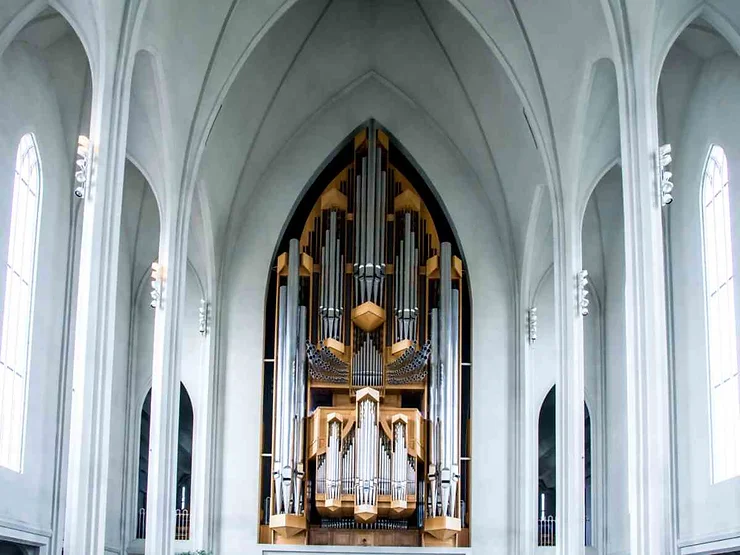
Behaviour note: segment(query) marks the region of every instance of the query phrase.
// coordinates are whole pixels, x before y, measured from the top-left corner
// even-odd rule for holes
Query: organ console
[[[328,182],[311,208],[299,237],[289,239],[287,251],[277,255],[275,289],[275,339],[273,375],[272,432],[268,494],[269,532],[260,536],[271,543],[374,543],[378,545],[464,545],[461,506],[469,506],[468,493],[461,486],[461,416],[464,393],[461,386],[463,265],[450,242],[440,241],[433,215],[417,190],[391,159],[390,138],[372,122],[354,137],[350,158]]]

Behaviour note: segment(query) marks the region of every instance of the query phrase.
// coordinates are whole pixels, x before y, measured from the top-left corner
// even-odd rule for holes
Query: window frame
[[[712,141],[707,148],[701,168],[699,194],[702,262],[702,271],[705,337],[705,352],[710,450],[710,484],[717,484],[740,476],[740,452],[734,456],[734,466],[728,470],[730,460],[725,453],[733,442],[726,440],[720,445],[715,426],[720,410],[717,389],[735,377],[740,381],[740,365],[738,361],[737,340],[737,322],[735,277],[735,264],[733,248],[732,223],[733,216],[730,195],[730,179],[729,160],[723,145]],[[727,270],[724,276],[719,277],[720,267],[717,256],[719,249],[715,246],[714,251],[714,268],[710,269],[708,262],[707,235],[707,212],[716,201],[725,202],[717,198],[726,190],[726,209],[721,225],[726,229],[723,238],[725,254],[730,254],[724,264]],[[724,342],[727,338],[722,334],[723,320],[721,315],[714,315],[718,322],[713,322],[711,311],[711,298],[729,285],[729,295],[732,300],[726,320],[731,320],[731,329],[729,333],[731,344],[725,347]],[[716,369],[713,365],[713,342],[712,330],[716,327],[720,331],[719,343],[720,357],[729,357],[727,361],[734,361],[734,374],[716,386],[714,385]],[[726,178],[718,189],[713,180],[716,170],[710,168],[710,164],[716,164],[721,161],[725,172],[720,171],[720,175],[726,174]],[[710,270],[715,273],[715,290],[710,292]],[[714,193],[710,201],[706,202],[706,189],[709,185],[713,188]],[[721,473],[717,462],[720,455],[725,457],[724,465],[725,469]],[[735,393],[740,404],[740,387]],[[735,436],[740,436],[740,429],[735,429]],[[714,236],[715,245],[718,237]],[[725,321],[725,327],[729,327]]]
[[[5,281],[3,285],[2,320],[0,320],[0,370],[3,374],[3,378],[7,378],[7,373],[18,374],[17,370],[11,370],[2,358],[5,353],[6,298],[8,294],[8,282],[11,272],[16,273],[20,279],[24,279],[11,264],[11,249],[20,245],[22,249],[28,240],[28,235],[32,230],[32,253],[27,261],[21,260],[20,264],[28,263],[28,299],[26,309],[25,351],[23,355],[25,364],[23,377],[22,410],[19,420],[20,424],[17,451],[4,454],[0,450],[0,468],[20,474],[24,471],[26,444],[29,388],[33,347],[33,336],[35,303],[43,194],[43,169],[38,141],[33,130],[25,130],[17,142],[13,176],[12,199],[10,205],[10,218],[8,228],[8,237],[5,261]],[[28,178],[33,175],[31,171],[24,178],[21,162],[29,156],[34,156],[28,167],[35,168],[36,197],[35,221],[32,227],[25,221],[17,225],[25,227],[23,240],[19,241],[15,240],[13,225],[17,199],[16,186],[19,181],[25,186],[27,192],[33,190]],[[8,431],[4,427],[3,415],[0,413],[0,438]],[[8,429],[14,424],[12,413],[9,419]],[[15,448],[17,444],[12,444],[10,448]],[[23,148],[26,141],[29,143]]]

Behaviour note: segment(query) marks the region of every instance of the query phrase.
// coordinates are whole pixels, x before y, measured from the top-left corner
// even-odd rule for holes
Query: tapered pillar
[[[180,367],[178,363],[179,341],[178,327],[183,298],[185,275],[185,234],[179,232],[174,215],[170,213],[164,216],[160,244],[159,260],[162,283],[162,297],[155,310],[149,445],[150,449],[148,469],[145,554],[150,555],[172,555],[174,551],[178,439],[180,380]]]
[[[666,319],[664,258],[662,228],[662,208],[657,192],[657,168],[655,163],[658,147],[656,90],[648,55],[637,49],[631,51],[623,67],[620,107],[622,126],[622,159],[625,230],[626,381],[627,385],[628,475],[630,531],[630,549],[631,553],[666,554],[675,553],[675,543],[672,539],[672,498],[670,456],[669,388]]]
[[[579,555],[585,552],[584,529],[585,514],[584,501],[585,474],[584,469],[584,400],[583,317],[579,304],[579,291],[578,274],[581,270],[581,258],[580,220],[572,203],[567,203],[563,214],[554,213],[555,222],[562,217],[562,225],[555,254],[555,281],[557,285],[558,343],[560,354],[558,378],[556,384],[556,519],[556,541],[557,553],[564,555]]]
[[[103,555],[105,541],[109,453],[112,394],[114,341],[120,228],[123,190],[124,150],[118,148],[120,138],[125,135],[126,116],[120,106],[128,104],[121,97],[129,93],[117,87],[111,75],[95,79],[92,105],[90,140],[92,151],[92,167],[83,204],[83,220],[80,240],[79,277],[76,305],[70,427],[69,432],[69,452],[64,544],[65,554]]]

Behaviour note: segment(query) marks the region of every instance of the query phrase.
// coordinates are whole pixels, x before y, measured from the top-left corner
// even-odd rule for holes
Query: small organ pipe
[[[306,361],[307,309],[302,305],[299,309],[299,333],[297,345],[298,352],[296,364],[296,403],[294,432],[295,436],[295,455],[296,481],[294,493],[294,513],[301,514],[301,510],[303,491],[303,481],[304,475],[303,462],[305,434],[306,398]]]
[[[279,351],[277,363],[276,380],[276,425],[274,434],[273,475],[275,486],[275,511],[277,515],[283,512],[282,484],[282,480],[281,476],[283,459],[282,448],[282,438],[284,418],[284,406],[282,400],[285,379],[284,360],[283,353]],[[285,327],[287,300],[287,287],[282,285],[279,289],[279,299],[278,332],[279,341],[283,341],[285,334]]]

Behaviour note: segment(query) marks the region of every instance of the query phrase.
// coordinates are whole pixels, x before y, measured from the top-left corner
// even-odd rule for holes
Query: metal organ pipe
[[[459,476],[460,446],[460,418],[459,393],[459,295],[457,290],[452,290],[451,303],[451,347],[452,363],[450,366],[450,377],[453,403],[452,406],[453,412],[451,416],[453,437],[452,440],[452,470],[450,494],[450,504],[448,512],[448,516],[456,516],[456,510],[457,506],[456,499]]]
[[[321,284],[320,312],[322,319],[322,336],[324,340],[328,338],[339,339],[342,327],[344,280],[344,256],[340,254],[340,240],[337,236],[337,210],[332,210],[329,214],[329,226],[325,233],[324,247],[322,247]]]
[[[406,500],[407,488],[407,465],[408,453],[406,435],[406,424],[401,420],[394,423],[393,432],[393,463],[392,486],[392,500]]]
[[[376,500],[378,469],[378,445],[379,441],[377,419],[377,405],[372,399],[365,399],[360,402],[358,413],[357,462],[356,497],[356,505],[376,505]]]
[[[431,317],[431,339],[433,347],[430,364],[429,443],[430,447],[429,472],[431,511],[434,516],[445,516],[456,517],[457,509],[456,497],[459,478],[460,438],[459,394],[460,390],[459,375],[459,324],[460,312],[458,291],[452,289],[451,267],[452,263],[451,247],[449,243],[442,243],[440,259],[440,281],[439,310],[433,309]]]
[[[416,234],[412,230],[412,215],[407,211],[404,215],[404,234],[399,245],[399,253],[396,257],[394,284],[395,288],[394,305],[396,320],[396,341],[409,340],[416,341],[416,319],[418,315],[418,248],[416,248]]]
[[[341,472],[340,465],[341,439],[341,425],[339,421],[335,420],[329,423],[329,428],[326,459],[327,459],[327,484],[326,499],[338,499],[340,495]]]
[[[376,145],[376,130],[372,124],[367,132],[368,142],[367,156],[361,159],[360,174],[357,178],[355,201],[355,256],[354,271],[356,282],[356,290],[355,303],[358,305],[368,301],[377,304],[382,304],[385,272],[385,258],[386,172],[382,170],[382,149]]]
[[[282,472],[283,455],[282,450],[282,440],[284,416],[284,407],[282,396],[282,392],[285,387],[283,383],[285,379],[284,362],[283,352],[278,351],[276,382],[275,386],[277,395],[276,410],[276,425],[274,434],[273,459],[273,476],[275,487],[274,502],[275,500],[275,514],[283,514],[282,480],[281,476]],[[285,335],[286,307],[287,307],[287,286],[280,286],[279,292],[278,335],[279,341],[282,342]]]
[[[299,309],[299,332],[297,344],[296,376],[294,437],[295,441],[294,447],[295,471],[294,513],[298,514],[302,513],[304,468],[303,461],[305,438],[306,394],[307,379],[306,366],[307,308],[302,305]]]
[[[276,388],[278,403],[274,448],[273,471],[275,486],[275,514],[296,513],[301,512],[302,500],[303,463],[302,459],[304,439],[302,422],[305,415],[306,376],[305,369],[306,308],[298,306],[299,298],[299,272],[300,252],[298,240],[294,239],[290,241],[288,260],[288,273],[287,286],[281,286],[279,290],[278,339],[278,358]]]
[[[430,498],[433,513],[436,517],[437,495],[437,466],[439,462],[439,426],[438,422],[440,406],[439,389],[439,331],[439,322],[438,309],[434,308],[431,312],[430,334],[433,347],[430,357],[429,384],[429,463],[428,473],[430,485]]]

